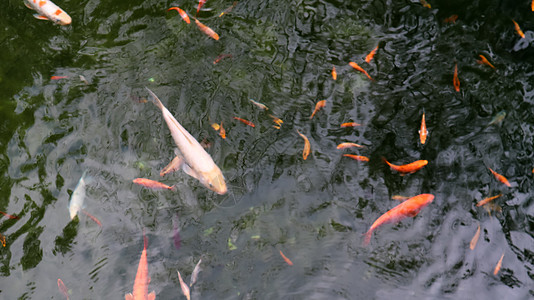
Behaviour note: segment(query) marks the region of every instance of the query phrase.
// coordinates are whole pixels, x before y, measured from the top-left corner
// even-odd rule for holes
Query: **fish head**
[[[217,168],[204,175],[203,178],[202,182],[206,187],[215,192],[221,195],[225,194],[227,191],[227,187],[225,182],[224,177],[221,172],[218,168]]]
[[[71,24],[72,20],[72,19],[67,13],[63,12],[58,15],[54,17],[55,18],[51,20],[57,24],[62,25],[67,25]]]
[[[417,197],[416,199],[418,206],[423,207],[429,204],[434,200],[435,196],[431,194],[421,194],[415,197]]]

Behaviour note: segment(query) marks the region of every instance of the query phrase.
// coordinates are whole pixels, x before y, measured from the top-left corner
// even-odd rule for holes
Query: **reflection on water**
[[[62,298],[56,282],[61,277],[72,298],[123,298],[132,288],[143,244],[142,231],[147,232],[150,285],[161,299],[175,298],[180,289],[176,269],[188,279],[200,257],[203,267],[191,298],[307,298],[374,299],[503,297],[510,299],[532,298],[533,238],[532,228],[533,108],[532,13],[526,3],[495,1],[465,4],[429,0],[430,10],[417,1],[318,1],[269,1],[238,2],[232,11],[218,17],[232,2],[207,1],[197,18],[221,36],[217,42],[166,9],[177,3],[157,3],[153,1],[57,3],[74,18],[71,26],[61,27],[34,19],[22,3],[9,3],[0,13],[3,31],[0,35],[0,88],[5,99],[0,104],[0,168],[5,178],[0,184],[0,210],[21,219],[0,218],[0,231],[6,238],[6,246],[0,248],[1,295],[6,299]],[[208,141],[208,151],[227,179],[229,194],[220,197],[180,171],[160,178],[158,172],[174,158],[173,142],[158,110],[146,100],[145,85],[155,92],[182,125],[199,141]],[[377,229],[368,247],[362,247],[363,235],[380,215],[399,204],[394,195],[411,196],[429,192],[437,198],[417,216]],[[87,187],[86,210],[103,222],[101,227],[83,213],[71,221],[66,206],[79,178],[86,169],[96,179]],[[430,164],[414,174],[400,176],[381,161],[382,157],[399,164],[425,159]],[[176,185],[177,192],[147,190],[131,183],[138,176]],[[426,145],[420,145],[418,132],[423,111],[429,133]],[[504,194],[489,207],[475,207],[476,202],[496,194]],[[302,160],[303,141],[297,130],[310,140],[311,154]],[[366,147],[337,151],[336,144],[351,141]],[[210,124],[223,122],[228,136],[223,140]],[[489,167],[509,179],[511,189],[496,180]],[[480,224],[481,236],[474,251],[468,245]],[[369,163],[352,160],[341,154],[356,154],[370,157]],[[457,93],[452,85],[455,64],[462,87]],[[350,60],[361,66],[375,81],[348,66]],[[179,6],[194,17],[198,2]],[[326,99],[326,106],[309,120],[316,103]],[[512,18],[526,32],[524,40],[515,33]],[[379,44],[378,52],[368,64],[363,58]],[[475,63],[481,53],[496,67]],[[504,252],[502,267],[496,276],[492,271]],[[232,118],[240,117],[255,123],[254,129]],[[250,103],[250,98],[268,106],[268,112]],[[344,122],[358,122],[362,126],[341,128]],[[278,130],[270,114],[284,121]],[[334,82],[330,72],[335,65],[339,77]],[[280,250],[294,263],[290,267],[280,255]],[[175,247],[175,232],[179,229],[180,247]],[[443,22],[455,13],[459,18],[454,22]],[[214,64],[219,55],[232,55]]]

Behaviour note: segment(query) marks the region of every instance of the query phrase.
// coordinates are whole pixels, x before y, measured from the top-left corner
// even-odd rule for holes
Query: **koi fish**
[[[504,184],[509,187],[511,187],[511,186],[508,180],[502,175],[494,171],[490,168],[488,168],[492,173],[498,181],[502,182]]]
[[[353,122],[345,122],[347,123],[343,123],[339,126],[342,128],[350,127],[354,127],[361,126],[361,124]]]
[[[476,246],[477,243],[480,236],[481,228],[479,224],[477,230],[475,234],[470,242],[470,249],[473,250]]]
[[[179,14],[184,21],[188,24],[190,24],[190,19],[186,12],[180,8],[178,7],[172,7],[168,9],[167,10],[167,11],[174,10],[178,11]]]
[[[420,130],[419,131],[420,140],[421,144],[425,144],[427,138],[428,132],[427,127],[426,129],[425,114],[423,111],[423,113]]]
[[[402,165],[395,165],[390,163],[384,158],[382,158],[383,161],[389,165],[392,169],[397,171],[401,173],[414,173],[428,164],[428,160],[419,160],[408,164]]]
[[[333,80],[337,80],[337,74],[335,66],[333,66],[331,73]]]
[[[155,300],[156,296],[155,291],[152,291],[149,295],[148,291],[148,287],[150,279],[148,275],[147,248],[148,241],[146,237],[143,232],[144,247],[142,251],[141,256],[139,262],[138,268],[134,283],[133,290],[133,294],[129,293],[125,295],[125,300]]]
[[[230,54],[222,54],[218,56],[217,57],[213,62],[214,65],[220,62],[222,59],[226,58],[230,58],[233,56]]]
[[[65,79],[69,77],[67,76],[51,76],[50,80],[51,79],[52,80],[56,80]]]
[[[419,213],[421,209],[425,207],[433,201],[435,195],[429,194],[420,194],[409,199],[393,208],[381,216],[372,224],[370,228],[365,235],[364,245],[368,245],[370,241],[373,232],[379,227],[385,224],[396,223],[408,217],[415,217]]]
[[[365,57],[365,61],[368,63],[370,63],[370,62],[374,57],[377,52],[377,51],[379,47],[378,45]]]
[[[69,300],[69,296],[67,287],[65,285],[62,280],[58,278],[57,282],[59,291],[65,296],[67,300]]]
[[[280,250],[279,252],[282,257],[287,264],[291,266],[293,265],[292,261],[284,255],[282,251]]]
[[[19,217],[17,216],[11,215],[4,212],[0,211],[0,214],[2,214],[10,219],[19,219]]]
[[[6,245],[6,237],[0,233],[0,242],[4,248]]]
[[[310,118],[311,120],[315,114],[322,108],[326,106],[326,100],[322,100],[318,102],[317,103],[314,110],[311,115]]]
[[[343,156],[351,158],[358,161],[368,162],[369,160],[369,158],[365,156],[356,155],[350,154],[343,154]]]
[[[460,82],[458,78],[458,71],[457,64],[455,64],[455,68],[453,80],[453,84],[456,91],[459,92],[460,90]]]
[[[305,144],[302,155],[304,160],[306,160],[310,152],[311,148],[310,142],[306,136],[302,134],[297,130],[297,132],[304,140]]]
[[[424,0],[420,0],[420,3],[425,7],[430,9],[431,7],[431,6],[428,2]]]
[[[214,31],[213,30],[196,19],[195,18],[195,22],[200,30],[207,35],[212,38],[216,40],[219,40],[219,35]]]
[[[372,79],[371,76],[366,72],[368,71],[366,71],[357,64],[354,62],[349,62],[349,65],[355,69],[361,72],[367,76],[370,80],[374,81],[373,77]]]
[[[192,287],[196,282],[199,274],[201,270],[200,265],[202,261],[200,258],[194,269],[191,275],[190,283],[189,286]]]
[[[479,207],[488,203],[493,200],[502,196],[502,194],[498,194],[498,195],[490,197],[488,197],[482,200],[475,205],[478,207]]]
[[[203,185],[209,189],[214,191],[219,194],[225,194],[227,189],[224,177],[220,170],[211,157],[191,134],[184,128],[177,121],[161,102],[154,93],[147,88],[154,100],[155,105],[161,110],[164,118],[168,126],[175,143],[184,159],[181,167],[184,172],[200,181]]]
[[[171,162],[160,171],[160,176],[163,176],[169,173],[176,171],[181,168],[182,164],[184,163],[184,159],[181,155],[177,155]]]
[[[445,23],[455,23],[458,18],[458,15],[454,14],[449,17],[445,19],[444,20]]]
[[[363,148],[364,146],[355,143],[349,142],[345,142],[337,145],[337,149],[344,149],[354,147]]]
[[[87,216],[93,220],[98,226],[99,224],[99,227],[102,227],[102,224],[101,223],[97,218],[86,211],[82,209],[81,211]]]
[[[256,106],[263,110],[268,110],[268,107],[265,105],[261,103],[257,102],[252,99],[250,99],[248,100]]]
[[[197,9],[197,16],[201,8],[206,2],[208,0],[199,0],[199,3]]]
[[[72,220],[83,207],[84,200],[86,192],[85,190],[86,184],[85,179],[86,171],[84,171],[78,183],[75,188],[70,200],[69,207],[69,212],[71,220]]]
[[[482,55],[479,55],[480,59],[481,60],[477,60],[476,59],[477,63],[481,64],[485,64],[489,66],[494,69],[496,68]]]
[[[222,12],[220,13],[218,17],[222,17],[225,14],[231,12],[236,5],[237,5],[237,1],[234,1],[232,5],[232,6],[229,7]]]
[[[234,119],[239,121],[249,126],[254,127],[255,127],[255,124],[247,120],[236,117],[233,117]]]
[[[160,182],[145,178],[135,178],[133,181],[133,183],[149,188],[154,189],[162,189],[175,190],[174,186],[169,186]]]
[[[525,38],[525,35],[521,29],[518,23],[514,20],[511,21],[514,23],[515,29],[519,36],[520,34],[521,38]]]
[[[189,286],[187,286],[183,280],[179,271],[177,271],[179,278],[180,285],[183,293],[187,300],[190,300],[190,290]]]
[[[49,20],[57,24],[62,25],[67,25],[71,24],[72,20],[70,16],[66,12],[60,8],[50,0],[24,0],[24,4],[29,8],[37,12],[37,14],[34,14],[34,17],[41,20]]]
[[[497,264],[494,269],[493,274],[496,275],[497,275],[501,268],[504,255],[504,253],[503,253],[500,258]]]

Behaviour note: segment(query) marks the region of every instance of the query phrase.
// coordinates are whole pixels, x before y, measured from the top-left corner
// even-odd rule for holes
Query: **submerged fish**
[[[187,300],[190,300],[190,289],[188,285],[184,282],[181,275],[179,271],[177,271],[181,288],[183,293]]]
[[[314,110],[309,118],[312,119],[317,112],[322,108],[326,106],[326,100],[321,100],[317,102]]]
[[[146,237],[143,232],[144,247],[142,251],[139,263],[137,272],[134,283],[133,289],[133,293],[129,293],[125,295],[125,300],[153,300],[157,298],[154,290],[149,295],[148,290],[148,286],[150,280],[148,275],[147,248],[148,241]]]
[[[281,256],[288,265],[292,266],[293,264],[291,260],[285,256],[281,250],[279,250],[279,252]]]
[[[51,1],[47,0],[24,0],[25,5],[29,8],[38,12],[34,16],[35,18],[43,20],[49,20],[57,24],[62,25],[67,25],[71,24],[72,20],[70,16],[63,10]]]
[[[196,19],[195,18],[195,22],[200,30],[207,35],[212,38],[216,40],[219,40],[219,35],[213,30]]]
[[[453,84],[456,91],[459,92],[460,90],[460,82],[458,76],[458,71],[457,64],[455,64],[454,74],[453,79]]]
[[[65,285],[62,280],[58,278],[57,282],[58,286],[58,288],[62,294],[66,297],[67,300],[69,300],[69,296],[67,287]]]
[[[349,65],[355,69],[361,72],[367,76],[370,80],[374,81],[372,77],[366,72],[368,71],[366,71],[357,64],[354,62],[349,62]]]
[[[497,180],[501,182],[506,185],[506,186],[511,187],[511,185],[507,179],[507,178],[491,169],[492,168],[488,168]]]
[[[388,164],[391,168],[401,173],[414,173],[428,164],[428,160],[419,160],[408,164],[402,165],[395,165],[390,163],[384,158],[382,158],[384,162]]]
[[[160,182],[145,178],[135,178],[133,181],[133,183],[149,188],[154,189],[162,189],[175,190],[175,187],[173,186],[169,186]]]
[[[377,51],[379,47],[378,45],[365,57],[365,61],[368,63],[370,63],[370,62],[374,57],[377,52]]]
[[[504,111],[499,111],[494,118],[489,122],[487,126],[496,125],[501,124],[504,119],[506,116],[506,112]]]
[[[303,138],[305,143],[302,155],[304,160],[306,160],[308,156],[309,155],[311,150],[311,146],[309,140],[305,135],[301,133],[297,130],[297,133]]]
[[[425,113],[423,113],[420,129],[419,131],[420,139],[421,144],[425,144],[428,135],[428,131],[426,127],[425,117]]]
[[[86,175],[86,171],[84,171],[76,187],[75,188],[70,200],[69,207],[69,212],[71,220],[72,220],[83,207],[85,195],[86,193],[85,189],[86,185],[85,177]]]
[[[211,157],[191,134],[184,128],[177,121],[161,102],[157,96],[152,91],[147,88],[154,100],[155,105],[161,110],[164,118],[168,126],[172,136],[184,160],[182,164],[182,170],[202,183],[207,188],[219,194],[225,194],[227,190],[226,184],[222,173]]]

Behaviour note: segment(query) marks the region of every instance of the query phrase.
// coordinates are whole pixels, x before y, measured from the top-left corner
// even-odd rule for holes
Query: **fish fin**
[[[24,1],[25,6],[28,7],[28,8],[33,10],[33,6],[32,8],[31,5],[26,1]]]
[[[412,211],[407,213],[406,216],[410,217],[414,217],[417,216],[418,212],[419,214],[419,210],[415,210],[417,211]]]
[[[47,17],[37,14],[32,15],[37,19],[42,20],[49,20]]]
[[[134,300],[134,298],[132,294],[133,293],[127,293],[129,294],[125,294],[125,300]]]
[[[153,98],[153,103],[161,110],[163,110],[165,108],[160,100],[151,90],[146,87],[144,88],[150,93]]]
[[[177,189],[176,185],[172,185],[170,189],[170,190],[174,192],[178,190]]]
[[[200,178],[200,177],[197,172],[192,169],[187,163],[184,163],[182,166],[182,170],[187,174],[191,176],[200,181],[203,181]]]
[[[160,176],[163,176],[167,174],[175,171],[181,168],[184,163],[184,159],[182,155],[181,157],[181,154],[178,154],[171,162],[160,171]]]
[[[153,291],[149,294],[148,295],[148,300],[155,300],[156,298],[156,296],[155,291]]]

